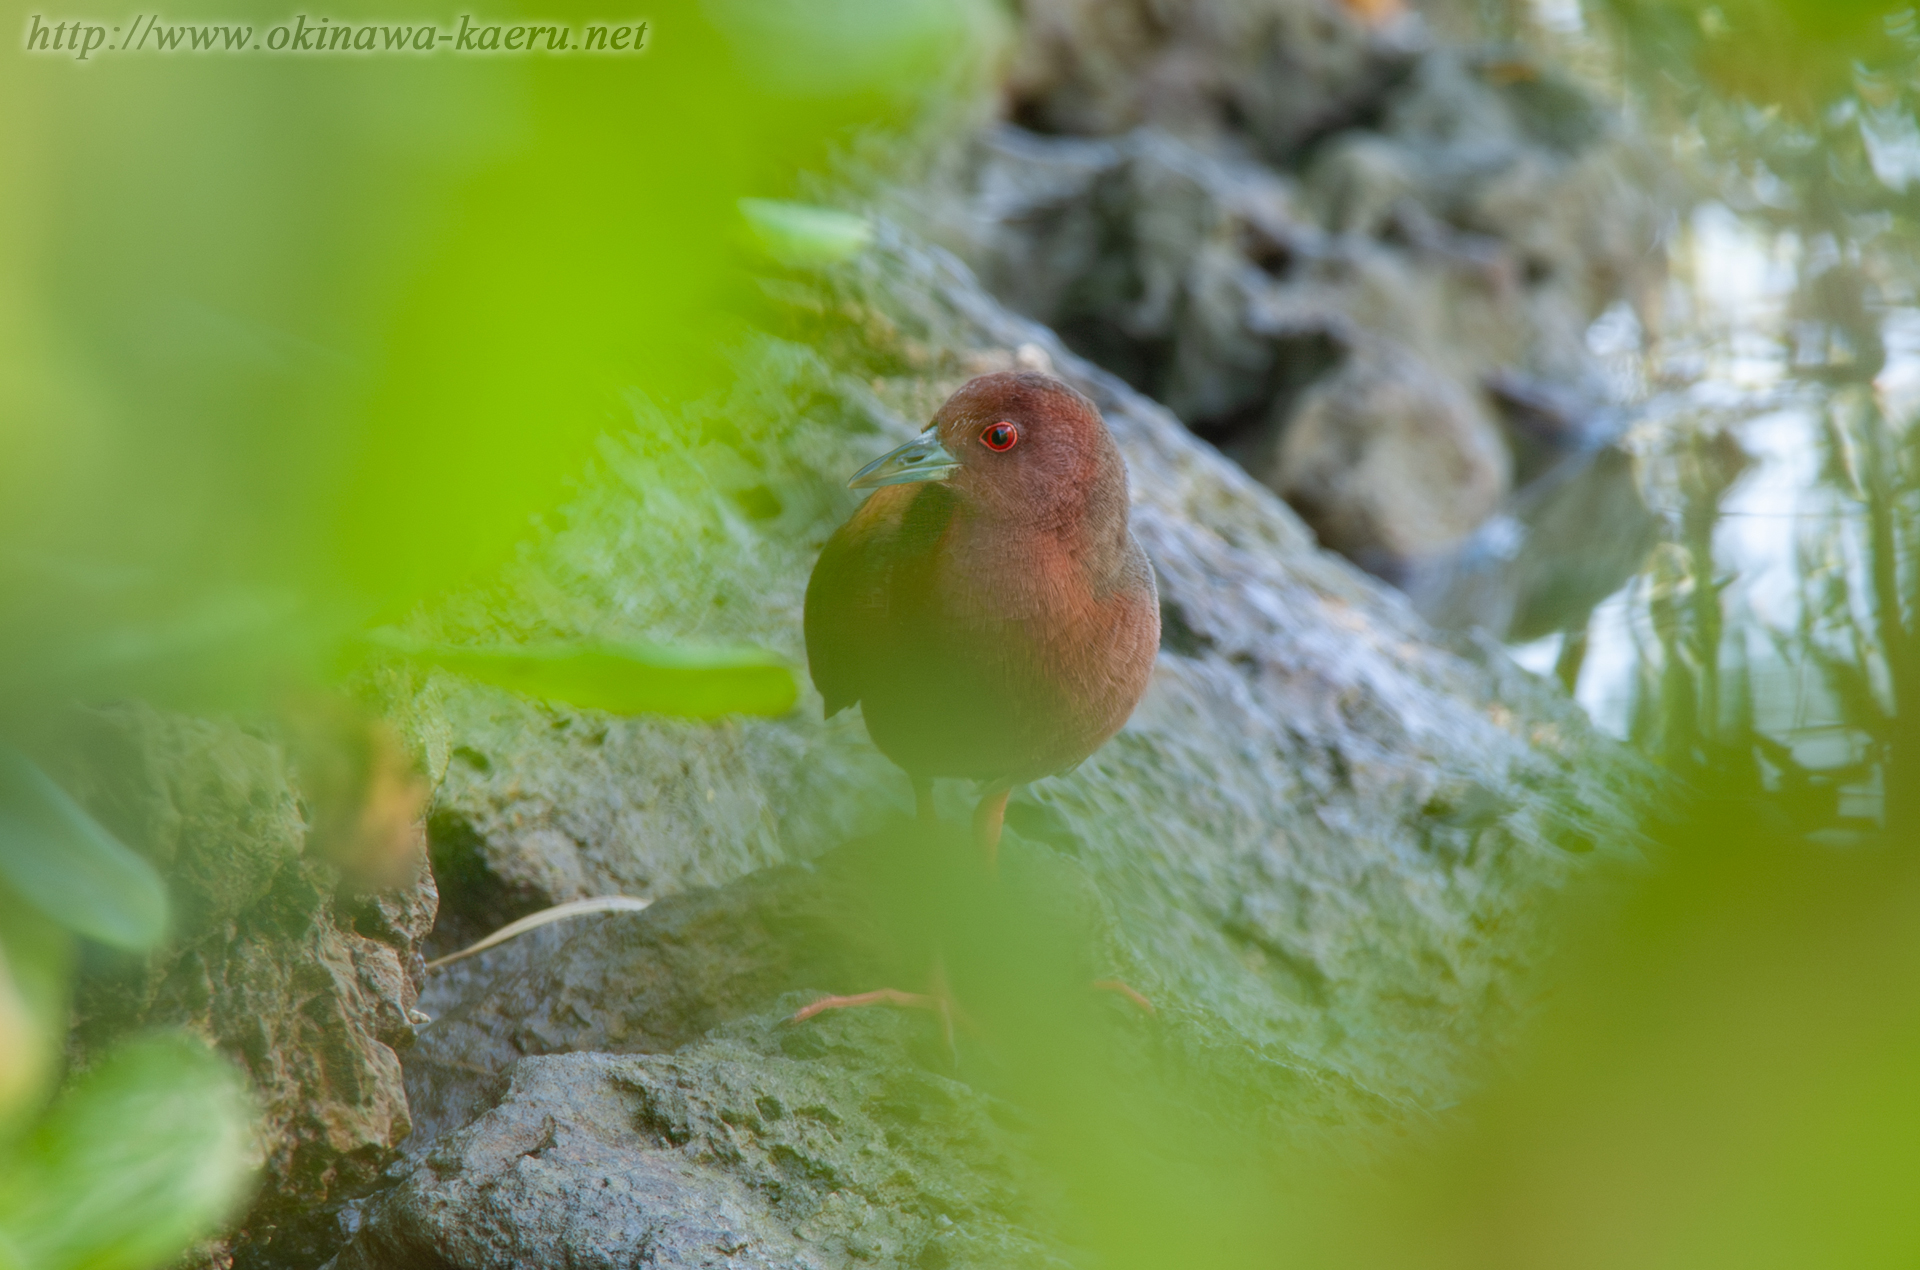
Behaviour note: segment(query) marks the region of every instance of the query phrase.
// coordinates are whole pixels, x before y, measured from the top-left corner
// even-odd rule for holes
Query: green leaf
[[[872,225],[864,218],[833,209],[785,201],[745,198],[738,201],[755,244],[783,265],[798,266],[833,264],[851,257],[867,246],[872,236]]]
[[[900,103],[942,90],[967,98],[987,88],[1010,25],[1001,6],[934,0],[703,0],[702,10],[724,34],[756,83],[793,100],[842,93],[852,84]]]
[[[0,747],[0,875],[37,908],[75,932],[111,946],[137,951],[152,947],[164,936],[168,922],[168,902],[164,883],[150,864],[106,831],[37,766],[16,751]]]
[[[198,1040],[184,1034],[162,1034],[130,1042],[79,1078],[57,1101],[0,1176],[0,1238],[13,1245],[24,1263],[44,1270],[140,1270],[166,1264],[227,1220],[251,1192],[255,1112],[242,1075]]]
[[[661,714],[704,719],[735,713],[773,716],[792,709],[799,691],[791,668],[774,654],[755,647],[696,648],[629,643],[584,642],[526,646],[473,647],[414,643],[395,632],[370,633],[370,642],[415,660],[527,695],[622,715]]]
[[[23,899],[14,889],[0,882],[0,1142],[10,1141],[26,1116],[39,1108],[56,1075],[69,1021],[75,939],[70,932]]]

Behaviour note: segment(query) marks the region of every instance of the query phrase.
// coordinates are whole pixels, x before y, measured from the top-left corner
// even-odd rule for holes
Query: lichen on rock
[[[787,275],[770,288],[810,343],[765,335],[744,350],[734,394],[667,422],[645,406],[563,518],[492,591],[458,600],[432,620],[479,637],[526,628],[643,638],[671,629],[798,650],[798,605],[812,551],[851,506],[843,476],[905,435],[970,373],[1042,364],[1093,396],[1114,429],[1133,472],[1134,526],[1159,574],[1168,633],[1147,699],[1123,733],[1072,774],[1037,784],[1009,808],[1008,867],[1060,880],[1043,911],[1083,914],[1026,925],[1075,932],[1060,980],[1117,976],[1165,1007],[1158,1023],[1113,1000],[1114,1055],[1179,1052],[1200,1083],[1266,1107],[1271,1141],[1297,1144],[1421,1125],[1463,1094],[1525,1016],[1553,898],[1597,859],[1632,856],[1625,816],[1633,768],[1564,697],[1484,643],[1439,640],[1391,590],[1320,549],[1287,506],[1158,406],[987,295],[957,261],[883,222],[868,253],[823,275]],[[742,1229],[770,1264],[911,1264],[941,1237],[897,1191],[859,1192],[857,1226],[879,1232],[862,1255],[845,1230],[765,1199],[771,1159],[720,1133],[690,1161],[685,1144],[635,1131],[633,1094],[610,1092],[611,1072],[648,1087],[669,1072],[691,1107],[738,1103],[793,1058],[794,1038],[879,1027],[890,1040],[803,1056],[808,1080],[944,1072],[991,1091],[1001,1069],[960,1029],[957,1069],[932,1015],[783,1026],[780,1019],[811,994],[925,985],[932,965],[946,965],[959,1009],[993,1001],[990,978],[963,985],[971,929],[939,925],[969,912],[991,927],[1025,891],[1005,886],[979,902],[918,909],[953,884],[862,890],[915,853],[870,837],[907,806],[905,782],[874,753],[854,719],[820,720],[817,701],[788,717],[703,728],[522,704],[439,675],[407,709],[443,711],[454,740],[488,759],[452,769],[435,816],[460,818],[470,860],[484,868],[491,834],[520,852],[559,826],[584,890],[655,896],[647,913],[581,919],[448,967],[424,1001],[436,1020],[406,1060],[422,1128],[391,1191],[356,1208],[356,1234],[339,1265],[505,1264],[575,1230],[585,1264],[617,1264],[652,1239],[664,1264],[702,1265]],[[1044,1206],[1009,1217],[1007,1248],[1063,1249],[1059,1214]],[[862,1138],[817,1146],[828,1169],[859,1173]],[[588,1199],[617,1162],[633,1191]],[[546,1117],[560,1146],[533,1143]]]

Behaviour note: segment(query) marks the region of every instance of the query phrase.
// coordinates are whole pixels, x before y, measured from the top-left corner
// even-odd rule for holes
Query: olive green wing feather
[[[897,619],[904,596],[926,572],[953,510],[950,493],[937,483],[885,486],[875,492],[825,544],[809,581],[805,602],[805,635],[811,678],[823,697],[828,717],[862,700],[873,680],[893,659],[913,652],[893,646],[902,638],[902,625]]]

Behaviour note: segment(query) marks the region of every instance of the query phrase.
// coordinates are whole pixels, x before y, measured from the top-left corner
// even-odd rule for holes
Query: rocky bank
[[[957,984],[969,965],[960,914],[1034,913],[1033,928],[1067,929],[1060,982],[1118,975],[1163,1006],[1149,1018],[1116,1001],[1101,1021],[1121,1046],[1173,1047],[1252,1098],[1281,1140],[1423,1122],[1454,1099],[1522,1013],[1548,901],[1599,852],[1625,853],[1621,759],[1554,688],[1514,668],[1493,644],[1436,637],[1399,595],[1321,549],[1285,505],[1154,403],[988,296],[956,260],[883,225],[878,244],[849,266],[772,288],[805,328],[832,332],[811,346],[768,338],[743,355],[736,394],[682,419],[639,418],[574,508],[496,592],[438,620],[474,638],[572,617],[577,635],[748,637],[801,657],[799,611],[811,554],[849,508],[843,474],[907,434],[970,373],[1015,363],[1050,367],[1096,398],[1120,439],[1134,477],[1135,528],[1159,572],[1167,636],[1149,696],[1123,734],[1074,773],[1024,790],[1009,813],[1008,880],[970,908],[964,845],[916,843],[901,822],[908,791],[848,718],[823,722],[815,699],[787,719],[708,726],[591,717],[436,678],[412,708],[444,721],[456,747],[433,814],[435,872],[491,922],[588,893],[662,897],[644,914],[579,919],[437,972],[421,1003],[435,1018],[405,1060],[418,1129],[387,1193],[355,1208],[341,1266],[526,1264],[571,1254],[578,1265],[1040,1264],[1072,1254],[1038,1203],[986,1203],[1021,1170],[1022,1136],[995,1118],[997,1047],[961,1032],[950,1052],[932,1016],[867,1012],[788,1027],[781,1020],[814,995],[894,984],[917,989],[940,958]],[[900,1110],[902,1084],[940,1103],[941,1117]]]
[[[1173,1138],[1252,1130],[1276,1151],[1360,1152],[1426,1125],[1464,1094],[1527,1013],[1553,899],[1603,858],[1628,859],[1635,769],[1554,686],[1517,669],[1485,634],[1442,634],[1378,574],[1413,583],[1513,509],[1556,504],[1530,482],[1609,450],[1591,411],[1550,409],[1557,386],[1597,398],[1585,327],[1648,267],[1618,137],[1550,74],[1416,42],[1343,9],[1279,0],[1265,6],[1034,6],[1006,114],[937,176],[952,197],[884,197],[873,243],[845,264],[766,277],[762,333],[740,345],[730,394],[667,413],[637,392],[577,491],[497,577],[416,617],[415,634],[459,643],[571,638],[763,643],[802,663],[801,595],[818,546],[856,504],[845,476],[912,433],[966,377],[1016,365],[1052,370],[1100,404],[1131,467],[1135,530],[1158,572],[1165,634],[1151,690],[1124,732],[1075,772],[1022,790],[1010,808],[1003,875],[987,879],[960,842],[911,829],[907,788],[848,715],[825,721],[810,689],[791,716],[704,724],[598,715],[391,665],[356,687],[408,737],[434,778],[425,875],[369,891],[315,845],[322,816],[285,735],[125,708],[88,717],[102,762],[70,779],[101,819],[169,871],[185,935],[163,954],[88,968],[78,1048],[139,1022],[187,1022],[249,1069],[267,1104],[265,1190],[239,1233],[206,1256],[244,1266],[982,1266],[1071,1264],[1087,1247],[1047,1143],[1076,1097],[1057,1064],[1078,1053],[1112,1090],[1162,1089]],[[654,899],[647,912],[578,918],[429,973],[432,957],[545,905],[606,893]],[[930,986],[939,977],[965,1015],[949,1037],[933,1014],[874,1010],[784,1022],[819,993]],[[1547,458],[1516,440],[1513,400],[1546,420]],[[1527,604],[1504,582],[1481,611],[1499,629]],[[1156,1003],[1151,1015],[1088,982],[1118,977]],[[944,818],[962,825],[967,791],[942,788]]]

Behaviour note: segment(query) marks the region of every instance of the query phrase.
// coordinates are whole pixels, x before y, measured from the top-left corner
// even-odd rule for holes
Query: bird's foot
[[[958,1012],[951,997],[943,991],[936,993],[916,993],[886,988],[858,994],[825,996],[803,1007],[790,1017],[789,1023],[797,1024],[832,1010],[858,1008],[875,1005],[885,1005],[932,1010],[939,1018],[944,1042],[957,1058],[954,1028]]]
[[[1093,980],[1092,987],[1097,990],[1114,992],[1123,996],[1144,1012],[1150,1015],[1158,1014],[1156,1008],[1147,997],[1120,979],[1114,978]]]
[[[913,993],[892,989],[879,989],[865,993],[850,995],[831,995],[820,998],[799,1010],[791,1017],[790,1022],[798,1023],[830,1010],[861,1007],[880,1004],[940,1010],[945,1009],[939,999],[929,994]]]

